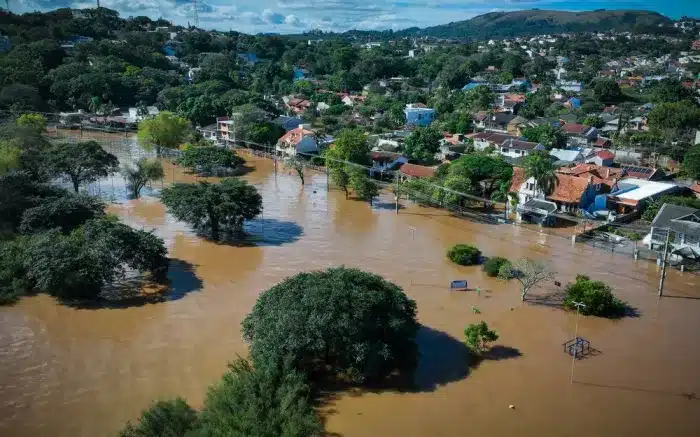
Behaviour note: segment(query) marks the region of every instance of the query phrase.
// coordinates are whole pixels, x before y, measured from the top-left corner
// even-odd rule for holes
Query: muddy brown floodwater
[[[167,302],[126,308],[76,309],[58,305],[48,296],[31,297],[0,311],[0,435],[11,437],[91,437],[112,435],[154,400],[182,395],[194,406],[200,407],[207,387],[221,376],[229,359],[248,353],[239,326],[261,291],[300,271],[344,264],[375,272],[400,285],[417,303],[422,328],[418,337],[422,355],[416,379],[419,389],[406,394],[389,391],[337,396],[322,411],[329,433],[348,437],[385,436],[409,437],[482,435],[495,436],[700,436],[700,394],[700,283],[695,275],[669,270],[666,298],[657,299],[658,267],[515,226],[475,224],[447,216],[441,211],[409,205],[396,216],[390,197],[383,197],[372,210],[367,203],[345,199],[342,192],[326,190],[326,176],[315,174],[303,189],[298,178],[283,172],[275,175],[270,161],[249,158],[256,170],[244,176],[264,194],[264,215],[246,228],[257,242],[257,247],[236,247],[203,241],[174,219],[154,197],[112,205],[111,210],[132,226],[151,229],[164,238],[174,261],[170,274],[174,286]],[[575,315],[552,307],[520,303],[516,284],[487,278],[478,267],[456,267],[445,260],[445,249],[456,242],[474,243],[487,255],[539,258],[551,263],[563,284],[581,272],[610,283],[621,297],[637,309],[639,317],[611,321],[581,316],[578,331],[596,349],[596,355],[576,363],[572,378],[572,359],[562,351],[562,344],[574,334]],[[486,360],[478,368],[466,371],[461,337],[465,325],[484,319],[499,332],[499,359]],[[482,293],[448,293],[449,280],[465,278]],[[193,179],[168,166],[165,171],[175,180]],[[552,283],[535,294],[553,292]],[[476,305],[482,314],[471,312]]]

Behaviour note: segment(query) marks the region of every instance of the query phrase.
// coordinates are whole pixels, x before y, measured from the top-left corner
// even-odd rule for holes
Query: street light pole
[[[664,252],[662,262],[662,267],[660,280],[658,292],[658,296],[663,296],[663,291],[665,279],[667,262],[668,252],[670,237],[671,230],[667,228],[667,234],[664,247]]]
[[[414,248],[415,242],[415,234],[416,228],[414,227],[409,227],[412,237],[412,244],[411,242],[412,249],[416,249]],[[412,268],[409,272],[409,282],[411,286],[412,284]]]
[[[586,305],[581,302],[577,302],[573,301],[574,306],[576,306],[577,313],[575,326],[575,330],[574,341],[577,342],[577,338],[578,326],[580,315],[580,307],[586,307]],[[570,384],[574,383],[573,382],[574,371],[577,352],[574,349],[574,353],[572,356],[572,364],[570,380]]]

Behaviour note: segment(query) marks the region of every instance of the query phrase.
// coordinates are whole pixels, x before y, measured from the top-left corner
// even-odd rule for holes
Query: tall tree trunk
[[[74,190],[77,195],[79,192],[79,183],[80,183],[79,179],[75,178],[71,178]]]

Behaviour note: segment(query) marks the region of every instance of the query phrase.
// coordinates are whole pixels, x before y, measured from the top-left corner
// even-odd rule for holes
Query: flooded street
[[[238,247],[204,241],[170,216],[154,196],[115,204],[109,210],[134,227],[156,230],[169,248],[173,289],[167,302],[112,309],[77,309],[58,305],[46,295],[22,299],[16,306],[0,308],[0,435],[11,437],[109,437],[156,399],[183,396],[195,407],[201,406],[207,387],[222,375],[229,360],[247,353],[239,325],[262,291],[299,271],[345,265],[375,272],[403,287],[419,306],[421,361],[416,378],[419,389],[408,394],[389,391],[338,396],[322,408],[328,432],[343,437],[508,436],[700,436],[700,277],[669,269],[664,299],[656,296],[660,269],[654,264],[603,251],[517,226],[477,224],[447,216],[443,211],[409,205],[397,215],[389,194],[370,207],[366,202],[347,200],[341,191],[326,191],[326,175],[314,174],[303,188],[298,178],[282,171],[275,175],[271,161],[245,157],[255,170],[244,177],[263,194],[264,215],[246,226],[256,246]],[[577,332],[598,352],[576,363],[572,376],[572,358],[563,352],[562,344],[574,336],[575,314],[542,305],[522,305],[517,283],[488,278],[479,267],[457,267],[445,259],[445,249],[458,242],[477,245],[486,256],[529,257],[549,261],[563,285],[579,272],[607,282],[638,311],[639,317],[613,321],[581,316]],[[484,319],[500,334],[501,359],[487,360],[469,372],[464,364],[463,328]],[[447,291],[452,279],[468,279],[471,287],[481,287],[481,295]],[[167,164],[165,183],[195,179]],[[536,294],[555,291],[550,283]]]

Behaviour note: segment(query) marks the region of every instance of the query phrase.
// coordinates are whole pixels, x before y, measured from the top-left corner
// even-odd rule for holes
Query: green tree
[[[15,303],[20,297],[33,288],[33,284],[28,280],[24,266],[24,248],[26,244],[27,237],[19,237],[12,240],[4,241],[0,239],[0,305],[7,305]]]
[[[602,78],[595,81],[593,87],[593,91],[596,99],[605,103],[612,103],[620,101],[622,97],[622,91],[614,78]]]
[[[575,302],[585,304],[578,310],[584,315],[590,315],[602,317],[613,318],[621,317],[625,315],[627,311],[627,304],[614,296],[610,287],[606,284],[600,281],[594,281],[586,276],[578,275],[574,283],[568,284],[564,301],[565,308],[572,310],[576,310]]]
[[[700,127],[700,108],[691,102],[687,101],[662,103],[655,106],[649,114],[648,119],[648,125],[653,133],[660,134],[668,140],[677,140],[677,137],[685,131],[691,131],[696,128]]]
[[[144,120],[139,123],[137,135],[140,144],[147,149],[155,149],[159,156],[163,148],[176,149],[182,144],[189,134],[190,128],[189,121],[170,112],[165,111],[158,114],[156,117]]]
[[[217,384],[210,388],[199,421],[198,428],[192,437],[223,437],[238,436],[279,437],[320,436],[323,430],[322,425],[315,412],[311,397],[311,389],[303,374],[295,370],[290,362],[281,359],[268,362],[256,362],[254,367],[248,362],[240,358],[229,364],[229,370]]]
[[[696,180],[700,180],[700,144],[693,146],[689,148],[685,154],[682,165],[682,170],[685,175],[690,178]]]
[[[63,196],[51,197],[45,199],[35,207],[27,209],[22,215],[20,231],[25,234],[35,233],[56,228],[60,229],[62,233],[66,234],[71,232],[89,220],[104,216],[105,204],[99,199],[93,196],[68,194]]]
[[[18,167],[21,151],[18,147],[12,144],[8,141],[0,141],[0,176]]]
[[[583,120],[583,124],[588,126],[592,126],[596,128],[602,128],[605,124],[605,123],[601,117],[597,116],[588,116]]]
[[[465,98],[467,107],[472,111],[487,110],[494,103],[495,95],[486,85],[480,85],[466,92]]]
[[[379,195],[379,188],[376,182],[369,178],[366,170],[359,168],[355,168],[350,172],[349,183],[350,187],[352,188],[356,195],[372,203],[373,199]]]
[[[190,224],[199,232],[208,233],[213,240],[219,240],[222,232],[229,232],[238,238],[242,236],[244,222],[258,216],[262,210],[262,198],[254,186],[250,185],[245,181],[237,178],[227,178],[217,184],[201,181],[195,184],[177,183],[162,190],[162,200],[168,209],[177,219]]]
[[[507,258],[499,257],[491,257],[485,261],[482,267],[487,276],[492,277],[497,277],[502,267],[511,264]]]
[[[486,322],[482,321],[477,324],[471,324],[467,326],[464,331],[465,343],[472,352],[477,355],[481,355],[488,349],[488,344],[498,340],[499,336],[494,330],[490,330]]]
[[[566,137],[560,129],[556,128],[549,124],[544,124],[537,126],[523,128],[522,135],[529,141],[541,144],[549,150],[553,148],[562,148],[566,146]]]
[[[229,172],[243,165],[246,161],[237,155],[233,150],[223,147],[210,145],[202,146],[196,146],[188,145],[183,151],[182,155],[176,162],[194,172],[202,174],[219,174],[219,169],[225,172]]]
[[[323,153],[326,160],[326,164],[331,178],[335,184],[345,192],[347,198],[349,194],[351,167],[346,164],[343,161],[364,165],[370,165],[370,148],[365,135],[360,129],[351,129],[342,129],[335,139],[333,147],[328,149]]]
[[[89,221],[66,236],[56,229],[33,236],[26,245],[24,257],[24,268],[28,279],[36,290],[45,292],[62,300],[69,299],[87,299],[94,300],[99,298],[105,285],[112,284],[124,277],[126,271],[149,273],[157,280],[164,280],[168,267],[167,251],[162,240],[149,232],[133,229],[113,219],[98,219]]]
[[[24,114],[17,118],[16,123],[17,125],[26,127],[38,133],[39,134],[43,134],[46,128],[47,122],[46,118],[43,115],[34,113],[27,113],[29,114]]]
[[[687,197],[671,195],[666,195],[652,201],[647,205],[642,217],[643,220],[651,222],[665,203],[693,208],[696,208],[700,209],[700,200],[693,197]]]
[[[481,193],[485,201],[491,199],[494,193],[501,185],[509,183],[512,177],[513,172],[512,167],[499,156],[496,157],[482,153],[472,153],[461,156],[448,167],[448,174],[450,178],[458,176],[468,180],[471,187],[478,189]]]
[[[416,367],[418,354],[416,336],[419,326],[416,317],[416,303],[404,294],[401,288],[377,275],[343,267],[320,271],[300,273],[281,282],[261,294],[252,311],[243,322],[244,339],[250,343],[250,353],[254,363],[279,362],[281,358],[290,357],[295,367],[305,373],[327,373],[340,376],[354,382],[375,381],[386,377],[397,371],[409,376]]]
[[[435,155],[438,151],[440,146],[440,140],[444,137],[435,127],[430,126],[426,127],[417,127],[404,142],[403,149],[404,154],[410,159],[426,164],[430,164],[435,162]]]
[[[481,251],[474,246],[463,244],[456,244],[447,251],[447,257],[455,263],[464,266],[468,266],[478,264],[481,258]]]
[[[144,157],[140,159],[133,165],[127,165],[123,166],[121,172],[127,183],[127,187],[130,191],[133,198],[139,198],[141,191],[145,185],[149,182],[160,180],[164,177],[164,171],[162,163],[156,159],[149,159]]]
[[[106,151],[95,140],[73,144],[69,143],[58,144],[52,147],[47,156],[48,165],[54,175],[61,176],[72,183],[74,190],[78,194],[80,184],[94,182],[107,176],[118,169],[119,162],[116,156]]]
[[[141,415],[135,424],[128,422],[124,429],[119,432],[118,437],[183,437],[190,431],[195,429],[197,422],[197,413],[181,398],[177,398],[172,400],[155,402],[149,409],[142,411]]]
[[[683,86],[680,81],[672,78],[666,78],[653,83],[651,87],[652,91],[652,99],[655,103],[678,102],[692,98],[692,92]]]
[[[557,182],[556,172],[552,161],[546,152],[535,151],[523,159],[522,164],[526,178],[534,178],[535,182],[535,186],[532,190],[536,197],[538,187],[545,195],[549,195],[553,191],[556,186]]]

